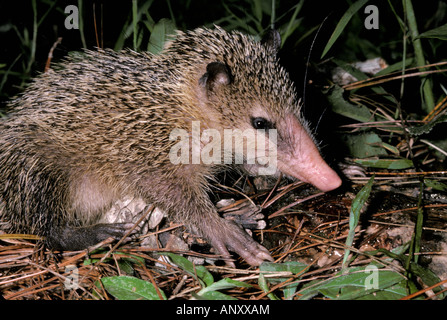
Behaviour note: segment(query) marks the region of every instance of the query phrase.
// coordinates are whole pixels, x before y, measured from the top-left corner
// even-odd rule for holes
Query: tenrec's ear
[[[216,90],[220,86],[231,84],[232,78],[230,70],[224,63],[220,62],[212,62],[207,65],[206,72],[199,80],[200,85],[206,88],[206,90],[211,92]]]
[[[264,35],[264,36],[261,42],[268,50],[272,55],[276,56],[280,48],[281,44],[281,38],[280,34],[277,30],[271,29]]]

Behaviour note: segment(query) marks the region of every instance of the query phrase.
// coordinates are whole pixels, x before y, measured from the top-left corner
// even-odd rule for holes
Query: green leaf
[[[243,282],[237,281],[229,278],[225,278],[223,279],[222,279],[217,282],[213,283],[199,292],[216,291],[228,289],[238,287],[243,287],[247,288],[251,287],[251,285]]]
[[[255,19],[259,22],[263,21],[262,20],[263,13],[262,6],[262,0],[253,0],[252,3],[252,10],[254,14]]]
[[[344,30],[346,26],[351,19],[354,14],[368,2],[368,0],[359,0],[351,5],[342,17],[337,25],[326,46],[325,47],[321,56],[321,60],[323,58],[333,45]]]
[[[426,186],[439,191],[446,192],[447,192],[447,185],[438,181],[430,179],[424,179],[424,182]]]
[[[207,287],[214,283],[214,279],[211,273],[203,266],[195,266],[192,262],[185,258],[179,255],[171,253],[166,252],[161,254],[169,257],[173,263],[192,276],[197,280],[198,280],[203,288]]]
[[[193,294],[193,297],[198,300],[237,300],[237,298],[233,297],[217,291],[208,291],[203,294],[199,295],[200,294]]]
[[[302,271],[303,270],[307,267],[309,267],[305,264],[297,261],[288,261],[290,262],[279,263],[267,262],[263,262],[260,267],[261,272],[262,271],[275,272],[284,272],[288,271],[294,274],[295,274]]]
[[[198,296],[205,297],[210,297],[210,296],[214,290],[215,293],[216,291],[229,289],[237,287],[241,287],[248,288],[252,286],[248,284],[243,282],[242,282],[230,279],[231,278],[224,278],[212,284],[205,288],[204,288],[197,293]],[[224,294],[220,293],[218,294],[222,295]]]
[[[340,87],[336,85],[330,87],[326,93],[328,100],[332,107],[332,111],[336,113],[355,120],[362,122],[369,122],[375,119],[367,107],[363,106],[356,105],[349,102],[344,99],[343,94],[344,90]]]
[[[265,279],[264,274],[272,273],[284,272],[288,271],[295,275],[300,273],[307,269],[308,265],[300,262],[294,261],[282,263],[278,263],[264,262],[260,267],[260,277],[258,282],[264,292],[268,292],[269,290],[267,283],[277,284],[285,281],[289,278],[282,277]],[[298,283],[296,282],[288,285],[282,288],[284,295],[284,299],[292,299],[295,293]],[[268,296],[273,300],[279,299],[275,296]]]
[[[404,276],[392,270],[380,269],[374,265],[370,265],[365,267],[355,267],[349,268],[343,272],[340,272],[330,279],[324,280],[315,280],[306,285],[299,292],[300,299],[308,299],[318,294],[323,294],[326,298],[338,300],[369,299],[368,300],[380,298],[384,300],[395,300],[403,297],[407,295]]]
[[[344,267],[348,258],[350,251],[348,248],[352,246],[355,234],[355,230],[358,224],[360,216],[361,211],[365,204],[370,194],[374,180],[374,174],[367,183],[358,193],[352,203],[350,212],[349,223],[349,230],[348,235],[346,239],[345,245],[346,247],[343,261],[342,266],[343,264],[342,270]]]
[[[117,261],[119,268],[122,272],[124,272],[129,275],[132,275],[134,272],[133,263],[132,263],[126,259],[122,260],[121,259]]]
[[[420,278],[426,286],[433,286],[438,283],[442,281],[441,280],[433,271],[414,262],[410,262],[410,272]],[[439,294],[438,298],[442,300],[446,297],[446,293],[444,291],[444,287],[442,286],[438,286],[433,289],[434,292]]]
[[[351,156],[355,158],[366,158],[375,156],[379,156],[388,155],[385,149],[381,147],[382,141],[380,137],[376,133],[372,133],[350,134],[343,134],[342,137],[344,143],[348,148]]]
[[[377,146],[382,148],[398,156],[400,152],[399,153],[399,149],[396,147],[391,145],[384,142],[380,142],[376,144]]]
[[[354,162],[359,164],[365,167],[378,168],[388,169],[392,170],[403,169],[413,168],[414,166],[413,161],[405,158],[400,158],[402,159],[354,159]]]
[[[441,281],[439,277],[435,273],[429,269],[418,264],[414,262],[410,262],[408,271],[412,274],[420,278],[426,286],[433,286]],[[399,261],[403,265],[405,265],[408,259],[408,256],[404,254],[410,243],[408,243],[401,247],[405,250],[400,250],[398,253],[394,248],[392,252],[382,248],[375,251],[383,253],[392,258]],[[432,290],[436,293],[440,293],[438,298],[443,299],[446,297],[446,293],[442,291],[444,291],[442,287],[437,287]],[[408,281],[408,285],[414,287],[414,284],[410,281]]]
[[[157,291],[153,284],[143,280],[128,276],[113,276],[111,277],[102,278],[101,281],[104,287],[107,291],[109,293],[117,299],[120,300],[161,300],[157,293]],[[163,291],[160,288],[159,290],[164,300],[166,300],[166,297]]]
[[[425,32],[416,37],[416,39],[421,38],[436,38],[445,41],[447,41],[447,24],[441,26]]]
[[[258,279],[258,284],[262,290],[266,293],[270,291],[267,280],[261,272]],[[272,300],[281,300],[272,292],[271,292],[266,295]]]
[[[447,122],[447,114],[443,114],[430,121],[430,122],[420,126],[408,128],[409,133],[413,136],[417,136],[428,133],[434,128],[437,124]]]
[[[396,283],[391,286],[378,291],[369,292],[366,294],[352,299],[361,300],[398,300],[408,295],[408,290],[406,286],[406,282],[407,281],[403,280],[397,283]],[[395,274],[391,274],[388,276],[384,276],[389,278],[389,281],[393,281],[392,276],[398,276]],[[349,300],[349,297],[342,296],[343,299]],[[384,275],[382,273],[382,279]]]
[[[148,51],[154,54],[157,54],[162,51],[163,48],[166,41],[170,36],[174,34],[176,28],[174,22],[169,19],[163,18],[157,23],[155,25],[151,34],[147,50]]]
[[[373,269],[368,272],[366,268],[362,268],[359,273],[352,269],[346,276],[336,279],[331,284],[332,289],[330,295],[328,290],[319,290],[328,297],[333,299],[340,300],[367,299],[369,300],[377,298],[377,293],[380,293],[381,298],[387,300],[395,300],[403,297],[407,295],[404,276],[394,271],[389,270]],[[377,283],[369,283],[375,271],[377,274]]]
[[[389,74],[397,71],[401,71],[406,68],[409,67],[415,63],[413,62],[415,62],[413,58],[407,58],[403,61],[399,61],[393,64],[392,64],[376,73],[375,75],[376,77]],[[404,66],[402,65],[405,64]]]

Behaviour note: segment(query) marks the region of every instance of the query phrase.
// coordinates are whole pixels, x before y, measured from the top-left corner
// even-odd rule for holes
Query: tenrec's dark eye
[[[264,118],[261,117],[251,118],[252,126],[256,129],[272,129],[273,127],[272,123]]]

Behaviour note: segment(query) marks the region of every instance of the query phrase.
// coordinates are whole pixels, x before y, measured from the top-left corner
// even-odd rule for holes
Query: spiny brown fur
[[[61,238],[70,237],[73,231],[64,231],[66,226],[79,227],[94,225],[101,222],[101,217],[116,200],[128,195],[139,196],[165,209],[171,216],[193,227],[209,238],[214,245],[223,247],[221,238],[234,237],[235,229],[219,217],[206,192],[209,181],[220,167],[200,165],[174,165],[169,161],[168,152],[175,142],[168,138],[173,129],[180,128],[190,131],[192,121],[199,121],[202,129],[251,128],[250,119],[254,116],[268,117],[275,126],[280,123],[286,112],[293,112],[308,131],[304,121],[300,116],[295,92],[286,72],[279,65],[274,52],[268,47],[239,32],[227,33],[221,28],[203,29],[178,33],[175,39],[168,43],[162,53],[156,56],[132,51],[114,52],[110,50],[87,51],[83,54],[69,58],[63,63],[35,79],[21,97],[12,102],[13,111],[6,120],[0,121],[0,220],[7,223],[9,232],[32,233],[48,237],[50,246],[76,249]],[[207,71],[207,65],[213,62],[225,63],[231,73],[231,85],[209,92],[198,84]],[[292,139],[277,126],[279,139]],[[212,238],[215,232],[220,233],[218,240]],[[245,236],[239,235],[241,242],[248,241]],[[229,243],[227,247],[234,250],[236,245]],[[248,250],[261,250],[257,247]]]

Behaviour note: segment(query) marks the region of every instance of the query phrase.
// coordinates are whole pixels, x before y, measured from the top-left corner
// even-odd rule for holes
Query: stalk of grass
[[[171,20],[173,21],[174,25],[177,25],[176,19],[173,11],[172,8],[170,0],[167,0],[168,9],[170,14]]]
[[[276,11],[275,13],[276,8],[275,6],[276,2],[275,0],[271,0],[271,12],[270,27],[272,30],[275,29],[275,23],[276,15]]]
[[[30,56],[25,70],[25,74],[29,75],[30,72],[33,64],[35,60],[36,47],[37,35],[38,24],[37,19],[37,7],[36,0],[32,0],[33,20],[33,27],[32,36],[30,44]],[[21,86],[25,85],[24,84],[25,79],[24,79]]]
[[[419,255],[416,254],[420,252],[421,246],[421,240],[423,227],[424,215],[423,196],[424,182],[422,176],[420,179],[420,191],[418,199],[418,204],[417,217],[415,226],[415,230],[410,244],[408,260],[406,262],[406,269],[409,270],[410,264],[412,259],[417,264]]]
[[[136,0],[132,0],[132,15],[133,33],[133,49],[136,50],[137,50],[137,40],[138,32],[137,28],[138,16],[138,1]]]
[[[411,0],[402,0],[404,10],[408,23],[409,30],[414,50],[417,66],[423,66],[426,64],[421,41],[418,37],[419,35],[416,19]],[[431,87],[431,80],[427,78],[423,80],[422,87],[424,102],[422,107],[424,111],[428,113],[433,110],[435,104],[433,94]],[[424,68],[421,68],[421,71],[424,71]]]
[[[421,243],[422,233],[424,221],[424,213],[423,196],[424,184],[424,180],[421,176],[420,187],[420,191],[418,201],[418,208],[417,219],[415,229],[415,235],[414,240],[415,238],[414,254],[415,252],[414,262],[417,263],[418,261],[419,255],[417,255],[421,250]]]
[[[79,13],[78,20],[78,24],[80,36],[83,48],[87,48],[84,31],[83,12],[83,0],[78,0],[78,7]]]
[[[369,197],[374,181],[375,175],[373,175],[369,180],[365,186],[359,191],[352,203],[350,211],[349,224],[349,230],[348,235],[346,239],[345,246],[346,247],[342,264],[342,269],[345,269],[348,258],[350,251],[349,247],[352,247],[355,235],[355,230],[358,225],[360,219],[360,215],[364,206]]]

